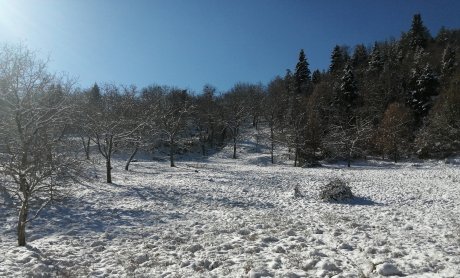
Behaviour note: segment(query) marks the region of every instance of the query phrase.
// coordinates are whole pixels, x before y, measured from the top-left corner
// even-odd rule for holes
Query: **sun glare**
[[[0,0],[0,39],[8,39],[15,40],[19,39],[24,40],[27,36],[27,30],[29,29],[30,25],[26,15],[27,15],[27,5],[22,1],[16,1]]]

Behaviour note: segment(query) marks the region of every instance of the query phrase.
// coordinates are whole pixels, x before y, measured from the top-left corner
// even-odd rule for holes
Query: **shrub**
[[[350,186],[348,186],[346,182],[340,179],[336,179],[331,181],[326,185],[322,188],[321,187],[320,196],[321,200],[329,202],[332,201],[340,201],[353,198],[353,195]]]
[[[295,198],[299,198],[304,197],[300,190],[300,187],[297,183],[294,188],[294,196]]]

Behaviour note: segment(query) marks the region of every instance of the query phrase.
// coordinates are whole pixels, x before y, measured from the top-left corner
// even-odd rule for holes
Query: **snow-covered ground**
[[[72,186],[72,194],[62,202],[50,207],[28,227],[28,246],[24,248],[16,247],[15,229],[17,215],[2,203],[0,207],[0,277],[351,277],[405,276],[410,277],[460,277],[460,165],[441,162],[407,163],[396,164],[374,161],[359,164],[349,169],[338,164],[309,169],[297,168],[284,164],[271,165],[267,154],[241,150],[239,160],[229,159],[230,148],[203,160],[178,160],[176,168],[170,168],[167,161],[141,161],[133,163],[129,172],[123,171],[123,161],[115,161],[113,184],[104,183],[103,163],[88,166],[88,170],[97,173],[93,180]],[[348,181],[357,198],[347,203],[324,203],[318,200],[319,188],[337,176]],[[305,198],[293,198],[295,185],[299,185]]]

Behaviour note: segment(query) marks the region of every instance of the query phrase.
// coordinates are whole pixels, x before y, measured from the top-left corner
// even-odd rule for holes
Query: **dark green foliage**
[[[331,63],[329,67],[329,72],[334,74],[335,73],[339,72],[343,67],[345,63],[346,57],[345,59],[344,54],[342,48],[338,45],[336,45],[333,50],[332,54],[331,55]]]
[[[358,98],[357,87],[355,79],[353,72],[353,70],[350,64],[347,64],[344,70],[342,75],[338,98],[338,101],[340,105],[345,105],[345,107],[350,108],[354,106],[357,98]]]
[[[408,100],[407,101],[409,106],[412,108],[416,115],[416,120],[420,121],[419,120],[423,117],[427,115],[430,108],[431,108],[432,104],[431,98],[436,95],[439,86],[439,82],[437,77],[428,63],[423,69],[414,69],[411,78],[411,89],[409,92]]]
[[[368,60],[368,55],[366,47],[362,44],[358,44],[355,48],[351,61],[354,68],[362,67],[363,66],[367,64]]]
[[[441,75],[444,80],[444,81],[448,81],[449,79],[455,71],[457,67],[458,63],[456,61],[456,54],[454,49],[449,45],[444,49],[444,50],[442,58],[441,69]]]
[[[321,79],[321,73],[318,69],[314,71],[312,75],[312,84],[315,85],[319,83],[320,83]]]
[[[445,89],[441,92],[432,109],[425,124],[418,133],[414,144],[417,146],[417,154],[422,157],[445,157],[449,155],[457,153],[460,149],[460,75],[456,75],[449,84],[445,84]]]
[[[378,74],[382,71],[384,64],[384,63],[382,60],[382,59],[378,44],[376,42],[371,53],[368,65],[368,69],[369,73],[374,74]]]
[[[286,72],[284,79],[285,83],[285,87],[286,91],[290,94],[294,92],[295,91],[294,86],[294,78],[290,69],[287,69]]]
[[[409,43],[410,47],[414,50],[418,48],[419,47],[424,48],[426,47],[428,42],[431,38],[431,36],[428,30],[424,25],[420,14],[415,14],[413,17],[411,28],[408,35],[409,37]]]
[[[97,109],[101,107],[102,103],[102,98],[99,86],[95,83],[92,88],[88,91],[88,104],[90,109]]]
[[[308,68],[309,65],[306,59],[305,54],[303,49],[302,48],[299,54],[299,60],[296,66],[296,70],[294,75],[295,83],[295,89],[297,94],[299,94],[306,95],[309,89],[309,87],[311,80],[311,73],[309,67]]]

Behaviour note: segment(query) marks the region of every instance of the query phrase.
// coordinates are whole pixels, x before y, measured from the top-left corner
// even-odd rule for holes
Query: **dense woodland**
[[[417,13],[413,18],[411,28],[397,39],[376,42],[371,47],[361,44],[351,47],[338,45],[332,48],[330,67],[326,70],[310,70],[306,53],[301,49],[296,67],[266,84],[237,83],[228,92],[219,92],[211,85],[205,85],[202,92],[193,92],[172,86],[151,86],[144,88],[99,83],[87,89],[78,89],[72,81],[49,73],[44,62],[24,46],[4,46],[0,51],[0,144],[2,181],[0,188],[22,204],[18,225],[19,245],[25,245],[25,227],[58,193],[55,188],[80,174],[81,161],[97,155],[104,157],[107,173],[106,181],[111,183],[112,157],[115,152],[131,152],[126,168],[139,150],[150,151],[160,148],[169,150],[170,165],[175,166],[174,154],[198,149],[203,156],[228,144],[233,146],[233,158],[237,158],[238,143],[241,139],[242,130],[250,128],[270,142],[272,163],[276,163],[276,147],[283,146],[290,151],[293,166],[312,166],[323,160],[347,160],[349,166],[356,158],[377,157],[397,161],[408,158],[442,158],[460,152],[460,72],[458,60],[460,45],[460,30],[440,29],[436,36],[432,36]],[[35,214],[30,213],[32,198]]]

